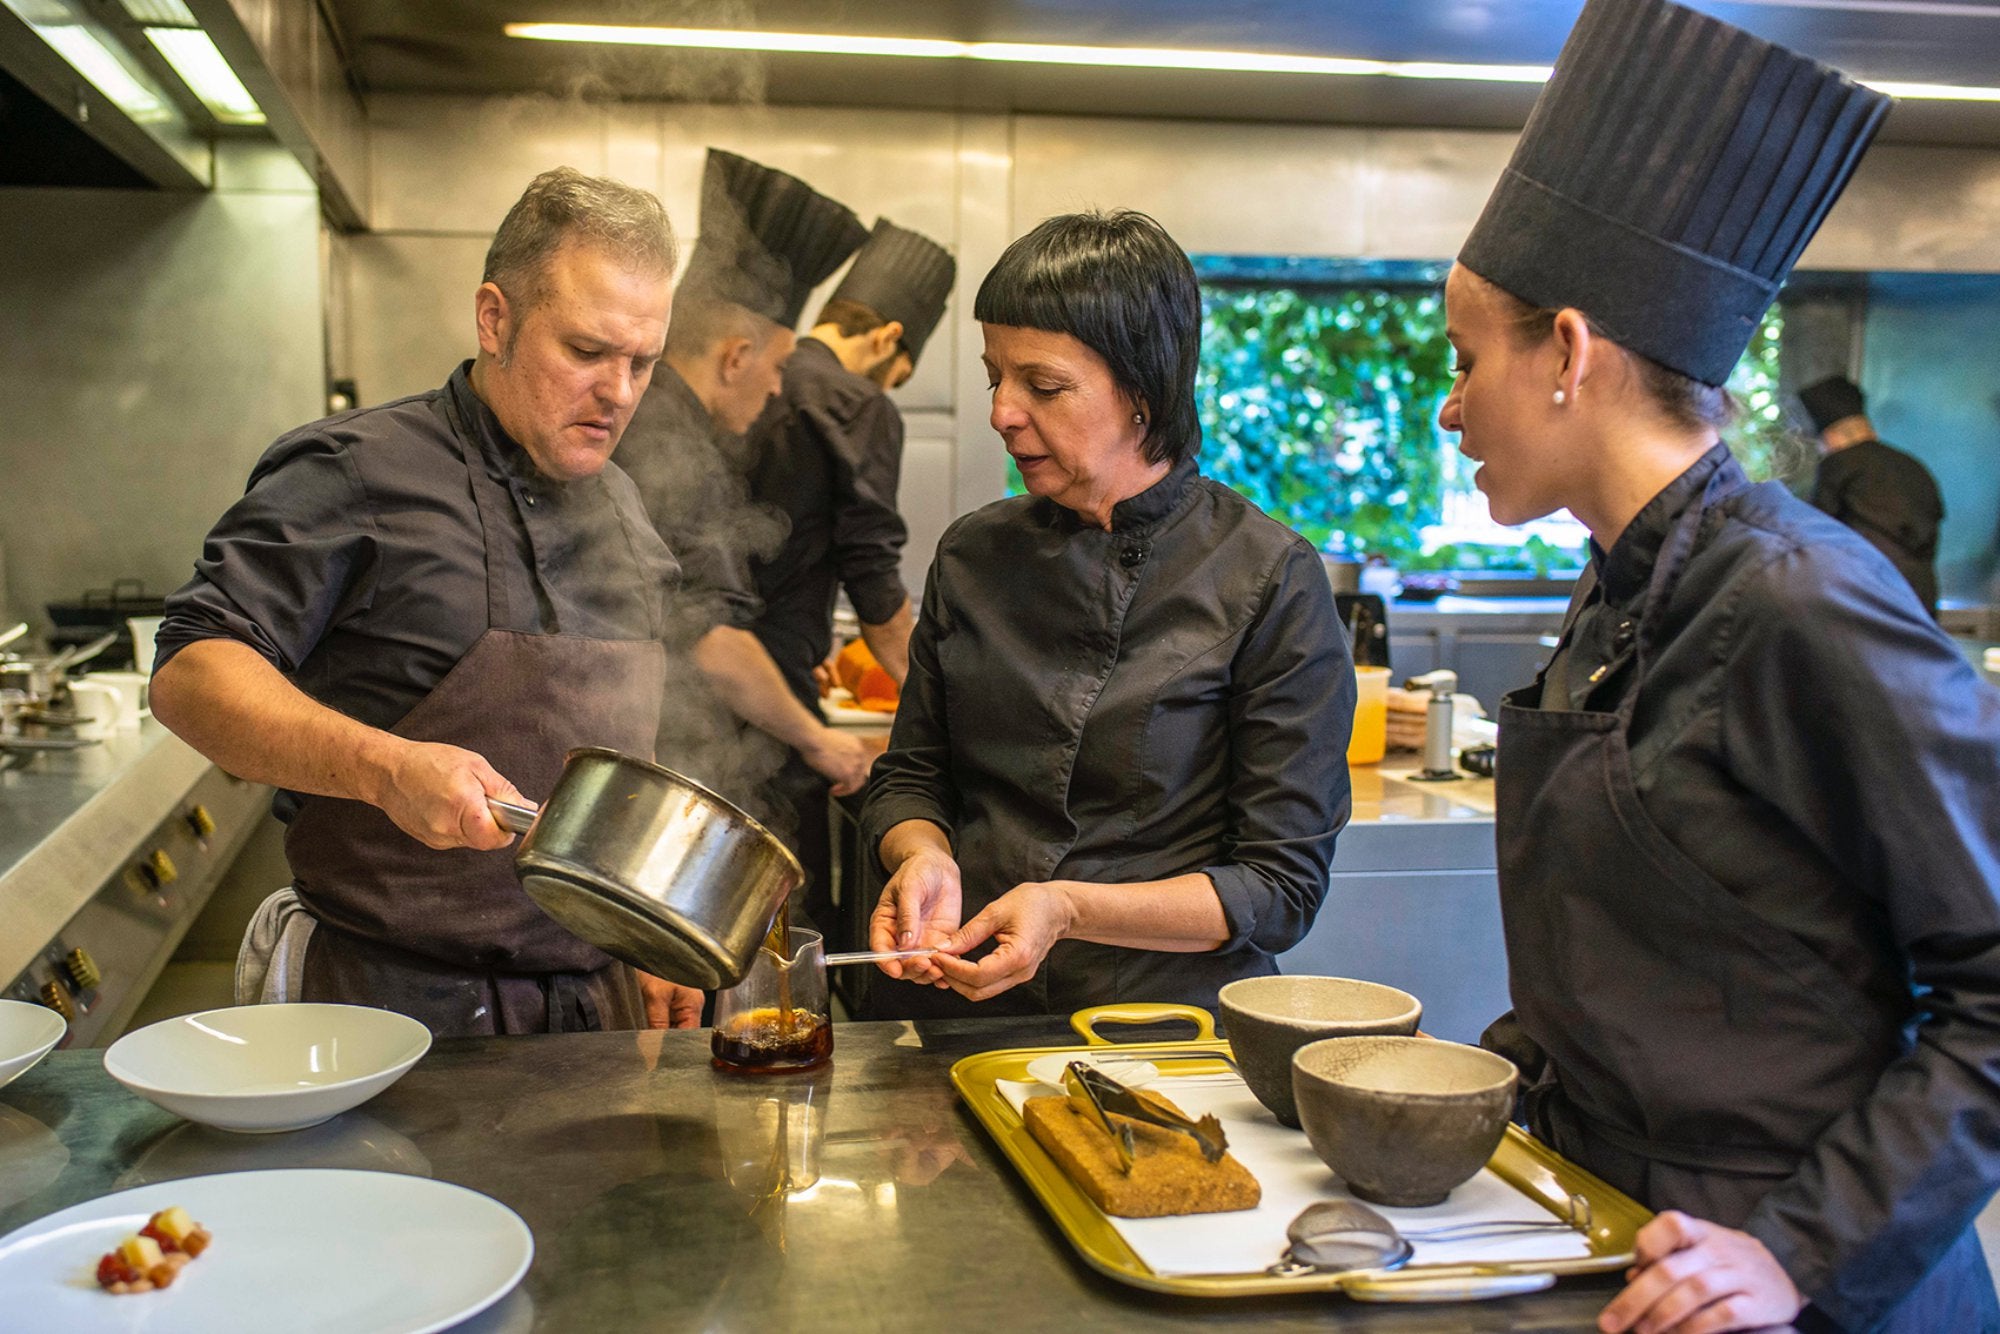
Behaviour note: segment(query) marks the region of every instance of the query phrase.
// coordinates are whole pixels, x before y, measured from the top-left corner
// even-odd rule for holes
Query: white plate
[[[1030,1060],[1026,1068],[1030,1076],[1038,1082],[1058,1088],[1062,1088],[1062,1076],[1067,1065],[1073,1061],[1079,1062],[1131,1088],[1141,1087],[1159,1077],[1160,1071],[1153,1063],[1127,1056],[1111,1055],[1096,1056],[1071,1053],[1054,1053]]]
[[[4,1086],[36,1064],[59,1042],[68,1029],[61,1015],[41,1004],[0,999],[0,1088]]]
[[[518,1283],[533,1258],[533,1235],[511,1208],[463,1187],[400,1174],[322,1170],[287,1170],[213,1175],[155,1184],[102,1197],[42,1218],[0,1239],[0,1307],[10,1328],[201,1334],[261,1334],[281,1328],[291,1334],[425,1334],[446,1328],[490,1306]],[[100,1290],[94,1278],[98,1258],[145,1224],[153,1211],[179,1204],[215,1237],[210,1249],[187,1266],[168,1290],[119,1296]]]

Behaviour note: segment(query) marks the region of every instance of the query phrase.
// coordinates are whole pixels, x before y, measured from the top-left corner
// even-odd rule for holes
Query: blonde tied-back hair
[[[1684,428],[1721,430],[1736,421],[1741,408],[1727,387],[1707,385],[1620,345],[1630,357],[1638,375],[1641,388],[1671,423]],[[1489,285],[1522,342],[1535,343],[1551,337],[1560,308],[1534,306],[1494,284]],[[1619,340],[1584,312],[1584,322],[1594,336],[1619,344]]]

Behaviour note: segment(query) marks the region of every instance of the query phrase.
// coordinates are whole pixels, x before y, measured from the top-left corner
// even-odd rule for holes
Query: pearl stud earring
[[[1557,405],[1563,405],[1567,400],[1567,395],[1565,391],[1561,389],[1556,389],[1553,395],[1553,402]]]

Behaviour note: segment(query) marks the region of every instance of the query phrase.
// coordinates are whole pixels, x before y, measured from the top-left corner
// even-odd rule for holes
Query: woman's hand
[[[1665,1211],[1638,1232],[1635,1244],[1637,1263],[1628,1273],[1628,1286],[1600,1314],[1597,1327],[1609,1334],[1627,1331],[1648,1334],[1710,1334],[1783,1325],[1795,1319],[1805,1302],[1790,1278],[1762,1242],[1747,1233],[1726,1228],[1674,1211]]]
[[[886,884],[870,920],[869,943],[873,950],[902,950],[943,947],[959,926],[962,912],[960,872],[954,857],[940,848],[920,848],[904,858]],[[888,976],[923,984],[944,985],[942,975],[930,959],[884,961],[878,965]]]
[[[1076,922],[1076,907],[1066,882],[1022,883],[995,900],[950,938],[930,961],[952,989],[973,1001],[985,1000],[1032,978],[1054,944],[1065,937]],[[996,949],[976,963],[956,957],[990,939],[996,942]]]

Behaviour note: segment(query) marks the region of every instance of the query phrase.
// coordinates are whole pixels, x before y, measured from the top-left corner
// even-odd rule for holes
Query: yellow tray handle
[[[1212,1041],[1216,1039],[1213,1016],[1207,1011],[1197,1006],[1174,1003],[1125,1003],[1094,1006],[1075,1012],[1071,1017],[1072,1027],[1092,1046],[1117,1045],[1095,1031],[1097,1024],[1142,1025],[1177,1019],[1193,1022],[1197,1029],[1197,1041]]]

